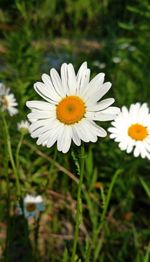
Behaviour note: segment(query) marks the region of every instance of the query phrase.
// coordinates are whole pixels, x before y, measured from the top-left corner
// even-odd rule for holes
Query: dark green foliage
[[[87,60],[93,76],[101,71],[106,72],[106,80],[113,82],[113,89],[108,93],[115,97],[117,106],[129,105],[135,102],[147,102],[150,106],[150,94],[149,90],[150,80],[150,57],[149,53],[150,37],[150,5],[148,0],[125,1],[117,0],[32,0],[28,1],[22,0],[14,0],[8,1],[0,0],[0,81],[4,82],[15,93],[19,106],[19,114],[13,118],[7,117],[14,157],[20,136],[17,130],[17,122],[26,117],[28,110],[25,105],[27,100],[40,98],[33,91],[33,84],[40,79],[43,72],[48,72],[51,67],[58,69],[63,62],[73,62],[76,69],[81,62]],[[117,144],[107,138],[99,140],[96,144],[86,144],[85,162],[84,185],[82,190],[83,204],[82,225],[80,229],[80,240],[77,250],[78,257],[76,261],[95,262],[149,262],[150,216],[150,169],[148,160],[136,159],[132,156],[120,151]],[[15,177],[8,157],[4,140],[5,135],[1,127],[0,138],[0,222],[0,229],[7,223],[7,237],[0,239],[0,245],[7,261],[53,261],[59,261],[70,262],[72,248],[77,190],[77,182],[79,172],[80,150],[76,146],[72,146],[72,152],[64,156],[58,152],[55,164],[52,164],[55,153],[55,147],[50,149],[36,146],[35,141],[27,135],[24,139],[19,156],[20,165],[19,172],[23,194],[30,193],[41,194],[45,197],[46,205],[46,210],[40,223],[42,228],[38,236],[40,241],[38,253],[33,257],[34,243],[31,249],[28,232],[31,236],[32,242],[36,242],[33,236],[35,225],[31,224],[28,229],[26,222],[19,217],[8,214],[8,209],[14,210],[11,206],[16,204]],[[115,173],[119,172],[113,187],[112,183]],[[102,123],[103,127],[107,128],[110,123]],[[75,179],[69,176],[66,170],[69,170]],[[112,185],[111,196],[108,203],[109,194]],[[115,58],[119,58],[118,63],[114,62]],[[10,182],[8,187],[6,176]],[[0,117],[0,125],[2,128],[2,122]],[[101,221],[102,215],[105,222]],[[101,63],[105,64],[103,69]],[[99,228],[101,222],[103,227]],[[19,259],[21,255],[24,260]]]

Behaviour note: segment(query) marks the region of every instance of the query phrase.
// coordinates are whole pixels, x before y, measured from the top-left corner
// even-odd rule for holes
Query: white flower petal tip
[[[18,104],[16,101],[15,95],[10,92],[10,88],[4,87],[6,86],[2,83],[0,83],[0,107],[2,111],[8,111],[9,115],[12,116],[18,113],[18,109],[16,108]]]
[[[32,138],[37,138],[37,144],[51,148],[56,142],[58,151],[66,154],[69,150],[73,141],[77,146],[81,146],[81,141],[95,143],[99,137],[105,137],[107,134],[105,130],[94,122],[97,121],[109,121],[114,119],[119,112],[119,108],[111,106],[114,102],[114,98],[108,98],[100,101],[101,98],[108,92],[111,87],[111,83],[109,82],[104,83],[105,73],[100,73],[97,75],[90,81],[90,70],[87,66],[87,62],[84,62],[80,67],[76,75],[73,65],[64,63],[61,67],[60,74],[53,68],[50,70],[50,74],[42,74],[42,82],[35,82],[34,87],[35,91],[46,101],[28,101],[26,104],[29,109],[31,109],[31,113],[28,114],[28,118],[31,123],[29,130]]]
[[[39,213],[44,211],[45,209],[43,199],[40,195],[35,197],[36,196],[34,196],[27,194],[23,200],[23,211],[20,206],[21,205],[17,205],[17,210],[20,215],[23,215],[28,219],[35,217],[36,219],[39,215]]]
[[[130,104],[129,110],[127,107],[123,106],[120,112],[116,117],[112,123],[112,128],[111,126],[108,130],[110,134],[110,138],[119,143],[119,148],[124,151],[126,151],[129,155],[129,153],[133,152],[134,157],[137,157],[146,158],[150,160],[150,117],[149,108],[147,104],[148,103],[139,104],[141,103]]]

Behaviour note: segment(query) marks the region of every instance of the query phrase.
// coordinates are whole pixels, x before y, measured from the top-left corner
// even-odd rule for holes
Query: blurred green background
[[[150,4],[149,0],[38,0],[0,0],[0,80],[14,92],[19,105],[19,114],[12,118],[8,117],[8,121],[12,140],[12,145],[14,152],[20,136],[17,131],[17,122],[26,117],[28,110],[25,105],[26,101],[39,97],[33,90],[34,81],[40,80],[42,72],[48,73],[50,68],[55,67],[58,71],[62,62],[72,62],[76,70],[83,61],[87,61],[92,71],[92,76],[100,72],[104,72],[107,80],[112,82],[112,89],[108,96],[114,95],[116,101],[115,105],[120,107],[124,105],[128,106],[132,103],[139,102],[147,102],[150,106]],[[110,261],[121,262],[128,261],[149,262],[150,220],[150,166],[148,160],[136,159],[132,156],[120,151],[117,145],[107,137],[103,142],[100,138],[98,144],[86,144],[86,165],[84,182],[87,191],[84,196],[83,223],[80,234],[81,238],[81,244],[78,248],[78,261]],[[39,247],[34,261],[69,261],[69,257],[73,239],[65,236],[72,236],[75,216],[74,209],[77,189],[77,185],[56,165],[51,171],[49,160],[46,156],[53,158],[54,149],[48,149],[36,146],[35,141],[26,136],[20,154],[20,165],[21,181],[24,192],[44,194],[46,205],[46,211],[41,220],[42,229],[39,234]],[[7,193],[5,171],[5,160],[3,131],[0,135],[0,231],[0,255],[3,259],[5,254],[9,252],[9,245],[5,246],[7,211]],[[101,214],[103,207],[103,193],[107,195],[113,175],[118,169],[122,170],[113,190],[104,228],[99,239],[100,247],[95,256],[94,233],[99,224]],[[57,162],[75,175],[76,167],[69,152],[66,157],[58,153]],[[15,200],[14,178],[10,165],[9,170],[11,189],[11,207],[14,211]],[[15,259],[10,257],[7,261],[32,261],[31,257],[27,259],[22,249],[17,251]],[[34,224],[29,225],[31,242],[34,242],[33,232]],[[17,260],[19,251],[23,253],[22,260]],[[38,149],[45,154],[45,158],[40,156]],[[109,127],[109,123],[103,124],[104,128]],[[79,151],[75,147],[77,158]]]

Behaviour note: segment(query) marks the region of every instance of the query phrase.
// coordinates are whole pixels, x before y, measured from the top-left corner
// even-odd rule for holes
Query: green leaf
[[[149,262],[150,260],[150,242],[149,242],[145,256],[143,262]]]
[[[148,197],[150,198],[150,188],[146,182],[145,182],[143,178],[139,177],[139,179]]]
[[[134,29],[134,25],[132,23],[128,24],[123,23],[119,22],[118,24],[121,28],[126,30],[131,31]]]

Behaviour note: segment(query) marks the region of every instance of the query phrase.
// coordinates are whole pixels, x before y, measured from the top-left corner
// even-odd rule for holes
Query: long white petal
[[[54,104],[58,103],[61,99],[61,98],[56,92],[52,86],[48,86],[41,82],[37,82],[34,84],[34,88],[37,93],[43,98],[47,101]],[[42,75],[42,77],[44,80],[44,76],[47,74]]]
[[[61,67],[61,78],[62,84],[65,94],[68,94],[69,93],[68,80],[68,67],[66,63],[63,63]]]
[[[73,65],[71,64],[69,64],[68,67],[68,79],[69,93],[71,95],[75,95],[76,93],[77,84],[76,77]]]
[[[86,117],[96,121],[108,121],[113,120],[120,111],[120,109],[116,107],[110,107],[102,111],[98,112],[88,112],[86,113]]]
[[[99,111],[103,110],[110,106],[110,105],[114,103],[115,99],[114,101],[114,98],[110,98],[103,100],[96,104],[95,105],[87,106],[87,111],[93,111],[91,112]]]
[[[88,105],[93,104],[100,100],[109,90],[111,87],[111,83],[109,82],[107,82],[105,83],[99,87],[99,89],[97,91],[93,92],[90,94],[90,92],[88,92],[85,98],[85,100]]]
[[[62,83],[60,77],[58,73],[55,69],[52,69],[50,70],[51,80],[55,89],[59,96],[61,96],[62,99],[64,96],[66,96],[66,92],[65,94],[64,90],[62,86]]]
[[[54,104],[49,103],[44,101],[39,101],[33,100],[35,101],[30,101],[26,102],[26,106],[31,109],[32,109],[43,110],[41,111],[46,110],[54,110],[55,108]]]

